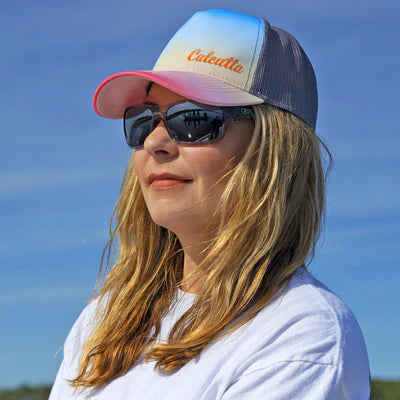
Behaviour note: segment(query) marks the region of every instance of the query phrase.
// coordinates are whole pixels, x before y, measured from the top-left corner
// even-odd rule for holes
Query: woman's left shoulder
[[[339,365],[343,362],[347,364],[359,361],[360,353],[366,354],[365,344],[362,332],[356,317],[342,299],[317,279],[307,270],[299,269],[293,277],[284,293],[273,303],[260,312],[258,318],[260,323],[265,323],[281,331],[280,340],[288,340],[289,342],[295,338],[295,345],[299,349],[297,356],[310,358],[310,361]],[[312,352],[307,353],[308,349]]]
[[[296,326],[296,323],[302,324],[306,330],[312,329],[309,335],[313,338],[326,336],[331,338],[333,347],[332,362],[337,363],[341,362],[340,358],[349,356],[353,349],[365,350],[365,344],[362,332],[359,324],[354,314],[345,302],[335,293],[315,277],[307,270],[299,269],[291,281],[286,292],[282,297],[282,304],[280,308],[286,309],[289,320]]]
[[[299,269],[293,277],[284,293],[273,303],[259,312],[246,329],[248,340],[250,335],[255,347],[248,354],[249,358],[247,364],[248,368],[246,373],[282,363],[320,366],[335,370],[343,392],[352,393],[357,392],[359,385],[367,385],[369,378],[369,362],[365,342],[359,323],[350,309],[343,300],[318,280],[308,270]]]

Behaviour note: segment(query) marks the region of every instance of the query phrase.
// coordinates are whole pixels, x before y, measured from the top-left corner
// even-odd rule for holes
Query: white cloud
[[[76,299],[89,298],[93,289],[87,285],[49,285],[47,286],[40,286],[25,288],[12,288],[4,290],[4,288],[0,293],[0,304],[20,302],[45,301],[55,301]]]
[[[354,269],[359,267],[365,270],[385,264],[386,273],[389,274],[388,270],[399,261],[395,250],[400,244],[400,228],[398,222],[398,218],[394,217],[390,220],[381,221],[377,218],[366,219],[361,216],[361,220],[349,216],[349,220],[345,222],[341,219],[335,221],[335,215],[328,218],[323,242],[320,242],[319,249],[320,254],[324,257],[330,257],[325,260],[342,260],[337,266],[337,268],[346,268],[349,264]]]
[[[50,253],[70,249],[83,249],[88,246],[96,246],[102,251],[109,238],[108,226],[103,229],[93,229],[82,232],[78,226],[76,230],[58,229],[51,227],[28,225],[24,231],[22,239],[24,244],[23,251],[25,255],[29,254]],[[12,256],[21,252],[21,234],[17,232],[0,241],[0,253],[1,257]],[[116,239],[114,239],[114,246],[116,246]]]
[[[400,135],[396,133],[392,135],[384,135],[380,134],[373,137],[366,137],[361,133],[357,133],[357,137],[349,137],[333,141],[331,150],[333,151],[335,159],[339,161],[349,161],[354,162],[359,161],[368,162],[381,160],[384,161],[398,161],[400,157]]]
[[[40,190],[52,188],[59,186],[72,185],[98,181],[112,180],[121,181],[121,172],[122,168],[114,167],[103,168],[93,167],[84,167],[82,168],[48,169],[32,169],[0,171],[0,196],[13,196],[25,194]]]

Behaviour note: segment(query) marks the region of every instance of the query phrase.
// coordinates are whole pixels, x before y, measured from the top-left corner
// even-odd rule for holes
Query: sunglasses
[[[170,137],[177,143],[186,144],[193,144],[213,142],[220,139],[224,136],[226,124],[231,121],[239,119],[248,118],[254,120],[254,115],[250,106],[237,106],[227,107],[213,106],[190,101],[183,102],[177,102],[161,107],[151,104],[143,104],[133,105],[126,109],[124,115],[124,130],[126,141],[129,147],[135,149],[143,147],[145,140],[160,122],[163,121]]]

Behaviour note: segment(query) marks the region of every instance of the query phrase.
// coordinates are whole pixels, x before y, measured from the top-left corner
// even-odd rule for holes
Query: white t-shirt
[[[79,354],[83,341],[88,333],[88,321],[95,305],[91,304],[84,309],[67,338],[64,348],[64,358],[56,378],[49,400],[83,399],[108,400],[153,400],[157,399],[170,400],[286,400],[290,399],[313,400],[369,400],[370,390],[369,362],[365,343],[359,324],[350,310],[339,297],[334,294],[307,271],[299,269],[291,281],[286,291],[276,302],[260,311],[257,316],[230,335],[204,349],[197,357],[175,372],[162,373],[154,370],[154,362],[147,363],[139,362],[124,375],[97,389],[87,389],[74,397],[66,379],[76,378]],[[165,340],[172,325],[191,305],[196,295],[179,290],[177,298],[163,322],[159,340]]]

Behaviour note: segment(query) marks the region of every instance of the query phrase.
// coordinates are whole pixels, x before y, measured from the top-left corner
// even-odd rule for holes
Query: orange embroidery
[[[243,73],[243,66],[239,64],[239,60],[232,57],[228,58],[221,58],[214,56],[215,52],[213,50],[206,55],[201,53],[201,49],[195,49],[188,55],[187,60],[192,61],[202,62],[212,64],[229,69],[235,72],[239,73]]]

